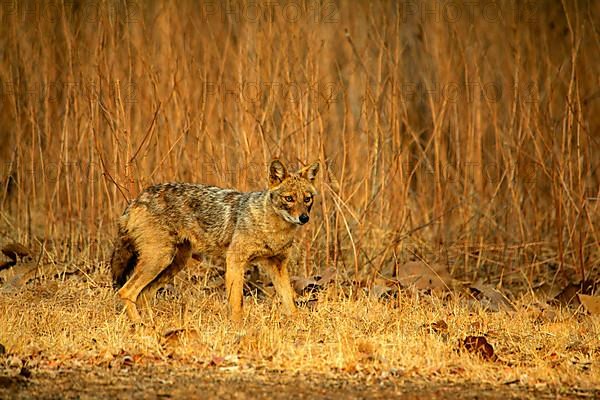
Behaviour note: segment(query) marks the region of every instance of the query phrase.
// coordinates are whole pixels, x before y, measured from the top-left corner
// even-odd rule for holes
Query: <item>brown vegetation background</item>
[[[257,191],[265,187],[266,164],[275,156],[298,166],[319,158],[326,166],[318,184],[320,195],[317,212],[302,241],[308,250],[303,272],[310,275],[331,265],[351,279],[362,280],[385,268],[418,258],[449,265],[454,275],[468,279],[512,280],[532,284],[541,276],[577,279],[597,272],[599,258],[600,130],[600,2],[588,1],[412,2],[309,1],[260,3],[91,1],[53,2],[3,2],[0,8],[0,69],[1,221],[2,236],[42,250],[51,260],[100,266],[109,256],[117,218],[129,200],[151,183],[174,180],[200,182]]]

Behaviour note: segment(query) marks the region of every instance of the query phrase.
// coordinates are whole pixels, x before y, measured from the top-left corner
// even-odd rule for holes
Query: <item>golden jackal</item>
[[[159,184],[148,188],[129,204],[119,221],[119,235],[111,260],[113,283],[125,305],[128,316],[135,322],[142,321],[137,309],[137,301],[142,290],[152,294],[184,267],[192,254],[225,256],[226,264],[225,282],[231,317],[235,321],[242,320],[243,282],[245,268],[249,262],[260,264],[271,277],[275,290],[280,296],[286,312],[292,314],[295,310],[294,294],[288,276],[288,264],[298,227],[308,222],[316,191],[313,185],[319,166],[318,162],[290,174],[280,160],[273,160],[269,167],[269,188],[263,191],[246,193],[201,184],[173,183]]]

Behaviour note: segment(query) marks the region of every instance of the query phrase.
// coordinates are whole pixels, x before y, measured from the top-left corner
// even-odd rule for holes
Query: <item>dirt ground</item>
[[[368,378],[357,378],[350,375],[336,377],[317,375],[306,376],[254,371],[245,373],[202,370],[193,367],[172,369],[161,366],[112,370],[107,368],[77,369],[57,371],[44,370],[25,372],[25,376],[0,374],[0,399],[27,399],[31,398],[52,399],[121,398],[143,399],[148,398],[196,398],[213,399],[222,398],[285,399],[289,398],[314,399],[361,398],[384,399],[393,397],[407,399],[528,399],[599,398],[600,390],[579,390],[575,388],[539,388],[528,388],[508,383],[502,386],[483,386],[479,384],[431,383],[394,377]]]

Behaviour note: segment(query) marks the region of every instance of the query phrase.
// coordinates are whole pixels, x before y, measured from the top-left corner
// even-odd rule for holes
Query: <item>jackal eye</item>
[[[305,197],[304,200],[305,203],[310,203],[312,199],[311,197]]]
[[[284,199],[288,202],[293,202],[294,200],[295,199],[291,196],[285,196]]]

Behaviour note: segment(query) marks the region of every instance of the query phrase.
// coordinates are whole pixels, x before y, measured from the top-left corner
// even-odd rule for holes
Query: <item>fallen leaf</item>
[[[19,289],[23,286],[31,279],[35,276],[37,269],[37,263],[33,262],[27,262],[25,263],[20,263],[15,266],[9,271],[11,278],[7,279],[7,282],[2,286],[1,291],[4,292],[11,292],[15,291]]]
[[[582,294],[577,294],[579,300],[586,310],[592,315],[600,315],[600,296],[593,296]]]
[[[197,330],[191,329],[193,330],[183,329],[172,329],[165,332],[164,337],[163,345],[178,345],[185,344],[185,342],[193,340],[199,340],[199,334]]]
[[[431,333],[444,334],[448,332],[448,327],[447,323],[443,320],[439,320],[429,325],[429,330]]]
[[[317,283],[321,286],[323,287],[329,283],[335,278],[336,274],[336,269],[332,267],[331,267],[327,269],[326,269],[324,273],[319,277],[317,277]]]
[[[19,258],[24,258],[30,256],[31,252],[22,244],[15,242],[4,245],[1,249],[2,253],[14,261],[18,261]]]
[[[469,352],[474,354],[480,357],[484,360],[489,361],[497,361],[498,359],[494,352],[492,345],[488,343],[486,338],[482,336],[467,336],[462,343],[462,347]]]
[[[478,300],[483,307],[492,311],[516,311],[515,307],[505,295],[491,285],[481,283],[477,283],[469,287],[469,288],[473,297]]]
[[[26,247],[19,243],[15,242],[4,245],[1,250],[2,254],[8,258],[8,260],[3,260],[0,264],[0,271],[13,267],[19,263],[20,261],[31,262],[32,258],[29,251]]]
[[[197,330],[193,329],[172,329],[165,332],[163,336],[162,345],[168,356],[183,356],[196,353],[200,350],[205,350],[205,343],[201,343],[200,336]]]
[[[483,331],[484,326],[482,322],[479,321],[475,321],[471,323],[470,326],[471,331],[479,332]]]
[[[430,290],[440,292],[448,290],[452,285],[452,278],[446,266],[439,264],[430,264],[420,261],[411,261],[399,268],[397,277],[398,281],[402,286],[407,287],[411,286],[419,290]]]
[[[373,298],[376,299],[385,298],[389,298],[393,289],[393,288],[385,284],[376,283],[371,286],[371,287],[369,291],[369,295]]]
[[[334,279],[336,272],[334,268],[328,268],[321,276],[317,275],[312,277],[293,277],[290,279],[292,283],[294,289],[298,294],[303,295],[309,293],[313,293],[324,289],[326,285]]]
[[[442,340],[446,342],[449,338],[448,325],[445,320],[439,320],[430,324],[426,324],[422,326],[429,334],[434,334],[438,335]]]
[[[225,360],[225,358],[220,356],[213,355],[211,358],[210,365],[211,366],[220,366]]]
[[[362,358],[366,358],[373,359],[377,350],[376,346],[372,343],[368,341],[364,340],[363,341],[359,341],[357,344],[357,349],[359,353],[360,353]]]
[[[220,369],[235,370],[239,363],[239,357],[234,354],[232,355],[221,356],[213,355],[209,364],[211,366],[219,367]]]
[[[399,283],[395,279],[379,278],[375,278],[370,287],[364,289],[368,292],[369,296],[375,299],[388,299],[397,297],[399,289]]]
[[[315,291],[319,289],[318,285],[317,280],[311,277],[306,278],[304,277],[292,277],[291,280],[295,292],[301,295]]]
[[[558,354],[556,352],[552,352],[544,357],[545,360],[549,362],[549,363],[552,369],[560,365],[562,361],[562,357]]]
[[[121,361],[123,367],[128,367],[133,365],[134,364],[134,360],[132,356],[128,355],[124,355]]]
[[[564,307],[569,306],[577,306],[581,304],[579,299],[577,295],[580,294],[588,295],[592,295],[594,291],[596,286],[596,282],[589,280],[584,280],[577,283],[570,283],[559,292],[554,298],[552,302]]]

